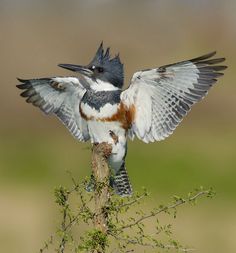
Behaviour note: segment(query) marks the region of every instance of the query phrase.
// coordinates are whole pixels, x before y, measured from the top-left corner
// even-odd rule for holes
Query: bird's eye
[[[105,70],[101,67],[97,67],[97,71],[100,73],[101,73]]]
[[[104,68],[102,67],[97,66],[93,65],[90,67],[90,71],[91,70],[95,72],[100,73],[104,72]]]

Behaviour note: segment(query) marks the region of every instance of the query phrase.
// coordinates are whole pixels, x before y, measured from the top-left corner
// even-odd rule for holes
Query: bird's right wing
[[[55,114],[59,118],[72,134],[75,138],[81,141],[87,141],[89,138],[87,124],[82,118],[79,111],[79,105],[82,98],[86,90],[82,85],[79,79],[75,77],[55,77],[51,78],[47,78],[33,79],[28,80],[18,79],[22,84],[17,85],[18,88],[24,90],[21,94],[22,97],[27,97],[26,102],[31,103],[35,106],[40,108],[44,113],[49,114]]]

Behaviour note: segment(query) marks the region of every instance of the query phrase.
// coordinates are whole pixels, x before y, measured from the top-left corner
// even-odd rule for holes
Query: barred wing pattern
[[[33,79],[29,80],[17,79],[22,83],[17,86],[18,88],[24,90],[21,94],[21,96],[27,98],[25,102],[31,103],[35,106],[40,108],[45,114],[55,114],[62,122],[68,129],[74,137],[81,141],[87,141],[89,138],[87,127],[87,124],[82,118],[79,111],[79,104],[83,96],[86,91],[81,84],[78,78],[74,77],[55,77],[51,78],[47,78]]]
[[[150,142],[162,140],[172,134],[175,129],[190,109],[192,105],[201,100],[207,93],[210,88],[223,73],[221,73],[227,66],[217,65],[225,60],[224,58],[211,58],[217,53],[212,51],[212,53],[193,59],[163,66],[159,68],[145,70],[135,73],[132,78],[130,85],[121,95],[121,100],[128,108],[135,105],[136,111],[129,135],[132,139],[135,135],[140,139],[147,143]]]

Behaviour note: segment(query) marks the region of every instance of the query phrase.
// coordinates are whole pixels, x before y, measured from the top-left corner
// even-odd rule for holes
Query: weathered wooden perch
[[[92,150],[92,172],[94,177],[95,185],[94,193],[95,205],[94,224],[95,228],[105,235],[107,235],[108,226],[107,225],[107,216],[106,207],[108,203],[110,197],[109,188],[109,183],[110,171],[108,163],[108,158],[111,154],[112,148],[110,144],[104,142],[99,144],[94,144]],[[102,245],[101,245],[100,249],[94,251],[94,253],[101,253],[105,251]]]

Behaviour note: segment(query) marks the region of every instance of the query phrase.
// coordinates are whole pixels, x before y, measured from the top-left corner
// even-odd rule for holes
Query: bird
[[[125,164],[125,160],[127,152],[127,139],[132,140],[136,137],[146,143],[163,140],[172,134],[184,117],[190,111],[191,107],[207,95],[208,91],[222,75],[227,66],[221,64],[226,58],[215,58],[216,52],[212,52],[199,57],[170,64],[138,71],[133,74],[128,88],[124,89],[124,68],[119,54],[111,56],[109,47],[103,48],[103,41],[99,46],[92,60],[86,65],[64,64],[58,64],[59,67],[72,71],[76,75],[29,79],[18,79],[20,83],[16,86],[22,90],[21,96],[25,98],[27,103],[30,103],[39,108],[46,114],[52,114],[58,117],[65,126],[78,141],[85,142],[89,141],[93,144],[105,142],[111,145],[112,149],[108,162],[113,174],[110,184],[116,194],[123,197],[132,195],[133,191]]]

